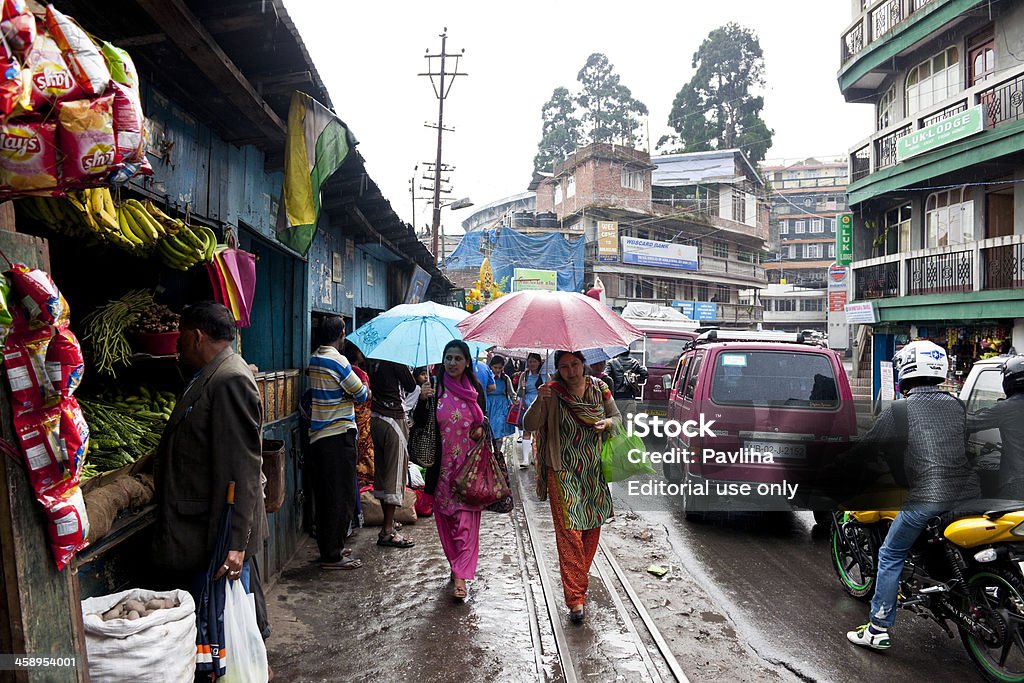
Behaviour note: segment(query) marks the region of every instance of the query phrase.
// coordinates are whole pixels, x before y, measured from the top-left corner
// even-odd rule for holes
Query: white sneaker
[[[877,633],[873,633],[869,628],[870,624],[865,624],[852,631],[847,632],[847,637],[850,642],[856,645],[862,646],[877,650],[885,650],[891,648],[891,639],[887,629]]]

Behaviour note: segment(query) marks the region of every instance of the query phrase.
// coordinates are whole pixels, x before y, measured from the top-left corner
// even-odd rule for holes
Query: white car
[[[979,361],[974,364],[961,389],[959,397],[965,404],[969,414],[991,406],[997,401],[1005,397],[1002,388],[1002,366],[1008,357],[1004,355]],[[998,484],[998,471],[1001,454],[1001,437],[998,429],[990,429],[968,435],[968,452],[971,457],[976,459],[976,467],[981,478],[983,495],[990,496],[994,495]]]

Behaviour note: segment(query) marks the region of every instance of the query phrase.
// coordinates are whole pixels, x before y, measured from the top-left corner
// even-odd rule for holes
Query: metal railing
[[[859,300],[894,297],[899,295],[899,280],[901,260],[892,261],[856,269],[855,284],[855,299]]]
[[[853,153],[850,157],[850,177],[851,183],[865,177],[871,173],[871,150],[870,146],[864,146]]]
[[[909,272],[908,295],[964,292],[973,291],[974,287],[974,250],[933,254],[908,260]]]
[[[913,129],[908,125],[875,140],[875,151],[876,169],[880,169],[895,165],[897,162],[897,144],[899,139],[911,133]]]
[[[983,279],[982,288],[986,290],[1013,289],[1024,288],[1024,243],[1002,245],[982,249]]]
[[[841,63],[844,63],[861,52],[872,43],[885,38],[915,13],[923,9],[936,0],[883,0],[870,2],[861,2],[861,14],[857,18],[856,23],[846,31],[840,41]]]
[[[845,64],[849,60],[861,52],[872,43],[884,38],[895,29],[905,22],[913,15],[936,0],[884,0],[880,1],[861,1],[861,14],[853,25],[841,36],[841,63]]]
[[[871,11],[871,35],[873,39],[877,39],[890,31],[902,22],[904,9],[902,0],[887,0]]]
[[[1024,119],[1024,73],[1013,79],[981,91],[978,95],[979,102],[983,105],[988,127],[991,127],[1003,122]]]
[[[968,102],[964,100],[947,107],[921,120],[922,127],[928,126],[961,113],[968,109]]]

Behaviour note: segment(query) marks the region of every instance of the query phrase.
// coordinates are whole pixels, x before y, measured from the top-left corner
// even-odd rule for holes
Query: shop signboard
[[[874,308],[871,302],[846,304],[845,309],[848,324],[871,324],[876,322]]]
[[[598,252],[597,261],[602,262],[619,262],[619,257],[618,222],[612,221],[597,221],[598,247]]]
[[[836,246],[836,263],[841,266],[847,266],[851,264],[853,259],[853,235],[852,220],[853,216],[850,212],[837,215]]]
[[[895,393],[894,370],[892,361],[882,361],[880,364],[880,400],[885,401],[890,401],[895,400]]]
[[[404,303],[409,304],[416,304],[422,301],[431,278],[429,274],[424,269],[419,266],[415,266],[411,277],[409,283]]]
[[[828,283],[828,302],[829,306],[828,310],[830,313],[845,312],[845,308],[848,298],[848,287],[847,289],[848,277],[847,268],[838,264],[833,264],[828,271],[829,276]]]
[[[677,244],[624,236],[621,240],[622,246],[622,262],[630,264],[656,266],[688,270],[698,270],[698,264],[697,246]]]
[[[466,306],[466,289],[452,289],[449,295],[449,305],[460,309],[465,310]]]
[[[898,139],[896,153],[898,163],[940,147],[965,138],[983,131],[984,127],[983,105],[977,105],[960,113],[909,133]]]
[[[542,270],[519,268],[514,269],[514,291],[538,290],[557,291],[557,272],[549,270]]]
[[[717,304],[714,302],[697,302],[681,300],[673,300],[671,304],[673,307],[678,308],[681,313],[692,320],[713,321],[717,319]]]

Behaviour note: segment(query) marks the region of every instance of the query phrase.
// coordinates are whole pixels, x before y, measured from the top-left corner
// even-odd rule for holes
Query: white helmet
[[[899,382],[914,378],[933,378],[943,380],[947,377],[949,366],[948,356],[943,348],[928,340],[911,341],[894,355],[893,362]]]

